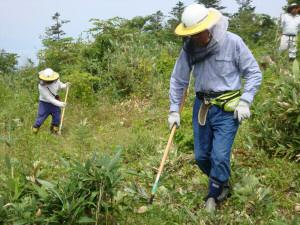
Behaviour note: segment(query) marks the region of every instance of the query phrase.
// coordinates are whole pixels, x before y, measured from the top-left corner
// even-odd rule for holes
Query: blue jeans
[[[229,179],[230,173],[230,157],[232,145],[238,129],[239,124],[238,121],[233,118],[233,113],[224,112],[219,106],[213,105],[208,112],[207,117],[206,124],[203,126],[200,125],[198,121],[198,114],[199,110],[202,100],[196,98],[194,102],[193,113],[193,121],[194,143],[194,147],[195,157],[196,163],[201,170],[207,175],[217,179],[222,182],[224,182]]]
[[[61,111],[60,107],[56,106],[51,103],[43,102],[44,101],[39,101],[39,105],[37,117],[35,122],[34,123],[33,127],[40,127],[50,114],[52,117],[52,125],[59,126],[60,124],[60,119]]]

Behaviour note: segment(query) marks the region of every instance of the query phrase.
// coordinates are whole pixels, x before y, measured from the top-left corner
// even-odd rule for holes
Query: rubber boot
[[[294,58],[289,58],[289,61],[292,62],[296,59]]]
[[[52,124],[50,128],[50,132],[53,134],[58,134],[59,128],[59,126],[55,125]]]
[[[231,196],[231,192],[232,190],[231,186],[229,182],[229,180],[227,180],[224,184],[221,195],[217,198],[217,199],[219,203],[224,201]]]
[[[208,197],[210,198],[207,198],[205,205],[206,211],[207,213],[212,214],[216,211],[216,208],[217,204],[214,198],[212,197]]]
[[[221,195],[223,188],[223,182],[220,181],[214,178],[210,177],[209,180],[209,192],[206,198],[205,208],[208,213],[212,214],[216,209],[217,204],[219,203],[217,198]]]
[[[37,135],[38,131],[39,131],[39,127],[32,127],[32,130],[35,135]]]

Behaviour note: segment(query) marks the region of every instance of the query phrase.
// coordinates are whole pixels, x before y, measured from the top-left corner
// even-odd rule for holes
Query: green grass
[[[16,137],[20,139],[8,146],[3,142],[1,146],[1,171],[7,171],[4,161],[5,153],[18,165],[22,164],[26,176],[31,177],[35,171],[39,179],[51,181],[63,179],[67,172],[60,163],[59,157],[75,159],[83,163],[92,156],[95,148],[99,149],[97,155],[101,157],[108,153],[111,156],[117,153],[113,149],[119,146],[123,146],[121,161],[124,169],[132,169],[141,175],[135,178],[127,174],[117,194],[129,197],[126,207],[120,205],[115,219],[121,224],[268,224],[290,224],[295,214],[293,205],[300,202],[300,172],[299,163],[292,162],[281,158],[269,158],[263,149],[258,149],[249,141],[248,137],[251,132],[247,121],[240,127],[232,152],[231,167],[232,171],[231,182],[234,186],[250,174],[259,180],[255,186],[249,188],[243,193],[235,193],[226,203],[222,204],[215,216],[210,216],[205,213],[203,197],[207,194],[207,179],[195,165],[191,149],[179,150],[176,144],[172,145],[154,201],[154,205],[148,205],[148,200],[165,147],[169,135],[167,119],[168,113],[168,101],[166,93],[162,92],[160,97],[155,99],[163,99],[158,103],[153,100],[143,100],[134,98],[115,104],[100,100],[90,107],[82,107],[71,101],[66,109],[62,136],[49,134],[50,118],[45,122],[36,138],[32,133],[30,129],[36,115],[37,104],[34,100],[17,96],[5,104],[6,113],[1,114],[1,137]],[[186,110],[192,106],[192,96],[186,102]],[[192,125],[183,122],[181,129],[190,129]],[[147,211],[143,213],[138,213],[140,206],[147,206]],[[125,188],[131,188],[134,192],[128,192]]]
[[[122,166],[121,170],[131,169],[140,175],[135,176],[124,173],[124,179],[116,190],[113,204],[115,208],[114,213],[107,217],[111,224],[268,224],[296,224],[297,216],[295,204],[300,202],[300,167],[298,162],[282,158],[271,157],[266,150],[258,147],[257,140],[253,139],[253,131],[250,121],[246,121],[240,127],[232,149],[231,164],[231,183],[235,189],[231,198],[220,206],[215,216],[207,215],[204,209],[204,196],[206,196],[208,179],[197,167],[194,161],[191,133],[191,113],[194,95],[192,89],[186,101],[182,116],[181,127],[176,133],[155,196],[153,206],[148,204],[151,191],[169,135],[167,118],[169,113],[169,105],[167,84],[156,88],[155,94],[146,98],[132,96],[120,101],[110,99],[106,96],[99,96],[92,104],[86,105],[75,102],[69,101],[65,113],[62,135],[52,135],[49,131],[51,121],[49,117],[42,126],[37,136],[33,135],[31,128],[36,116],[38,104],[35,92],[27,89],[6,87],[5,92],[1,92],[0,131],[1,140],[0,145],[0,200],[7,187],[7,176],[16,177],[25,176],[30,183],[35,178],[55,183],[61,180],[66,180],[70,171],[61,164],[60,156],[69,162],[74,159],[84,164],[93,154],[97,148],[97,157],[102,158],[107,154],[113,157],[118,151],[118,146],[123,146],[120,162]],[[263,99],[266,93],[270,91],[270,85],[269,81],[276,80],[276,66],[267,68],[264,73],[265,80],[258,94],[258,99]],[[8,170],[5,156],[9,157],[11,163],[14,170]],[[63,91],[60,96],[65,96]]]

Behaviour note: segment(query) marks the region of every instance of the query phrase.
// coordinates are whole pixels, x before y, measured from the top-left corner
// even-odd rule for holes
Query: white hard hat
[[[196,34],[201,32],[207,29],[209,29],[214,25],[219,22],[222,17],[222,15],[219,11],[212,8],[207,9],[204,5],[198,4],[192,4],[185,9],[182,15],[181,22],[176,28],[174,32],[176,35],[181,36],[188,36]]]
[[[182,15],[181,21],[186,29],[189,29],[195,27],[205,20],[207,17],[209,13],[208,9],[203,6],[204,5],[197,4],[193,4],[189,6],[188,6]]]
[[[48,68],[44,70],[44,76],[50,78],[54,76],[54,71],[52,69]]]
[[[44,81],[53,81],[58,79],[59,78],[59,74],[55,72],[51,69],[50,68],[46,68],[45,70],[40,72],[39,74],[39,78]]]

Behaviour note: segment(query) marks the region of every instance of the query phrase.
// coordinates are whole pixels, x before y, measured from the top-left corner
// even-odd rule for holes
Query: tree
[[[152,33],[154,32],[161,31],[163,28],[163,24],[165,16],[160,10],[156,12],[157,13],[152,14],[150,20],[149,19],[149,24],[145,26],[145,30]]]
[[[168,13],[172,15],[172,18],[168,20],[168,24],[171,28],[175,29],[173,28],[180,23],[182,14],[185,8],[184,2],[183,4],[180,0],[176,5],[177,6],[173,7],[171,12]]]
[[[249,11],[253,12],[255,11],[255,7],[253,7],[251,6],[252,0],[236,0],[236,1],[240,7],[239,6],[239,11]]]
[[[238,12],[230,16],[229,30],[238,35],[242,37],[247,44],[247,45],[254,44],[263,45],[266,41],[266,39],[268,43],[274,39],[274,34],[275,24],[269,15],[263,14],[254,14],[255,8],[256,7],[252,7],[251,4],[252,0],[235,0],[239,4],[239,8]]]
[[[39,62],[39,66],[45,67],[49,67],[56,71],[60,71],[61,66],[63,63],[65,61],[70,63],[70,58],[68,55],[69,51],[68,50],[72,45],[73,38],[70,37],[66,38],[61,37],[66,34],[61,28],[63,24],[70,22],[69,20],[60,20],[60,15],[58,12],[53,15],[51,20],[55,20],[55,24],[51,26],[46,28],[45,36],[39,36],[42,40],[43,45],[45,49],[39,51],[37,55]]]
[[[143,29],[146,24],[146,23],[150,21],[152,17],[153,16],[149,15],[144,17],[140,16],[137,16],[132,19],[133,20],[128,20],[126,23],[126,27],[130,28],[128,29],[133,29],[135,28],[141,30]]]
[[[60,15],[57,11],[52,18],[55,22],[55,24],[51,26],[46,28],[46,37],[43,39],[47,40],[58,41],[62,38],[60,37],[66,34],[63,30],[61,30],[62,25],[71,22],[68,20],[59,20]]]
[[[214,8],[218,10],[221,10],[227,8],[223,6],[220,6],[221,2],[221,0],[195,0],[195,2],[199,4],[203,4],[206,8]]]
[[[16,70],[16,66],[18,63],[17,57],[18,58],[20,57],[16,54],[12,53],[7,53],[3,48],[0,53],[0,74],[3,73],[7,73],[12,72]]]

